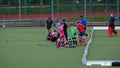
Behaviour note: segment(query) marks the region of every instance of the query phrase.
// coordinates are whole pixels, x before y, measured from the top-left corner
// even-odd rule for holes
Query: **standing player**
[[[57,37],[58,33],[57,30],[55,30],[51,33],[50,38],[50,40],[53,42],[57,41]]]
[[[80,46],[85,46],[85,31],[83,23],[82,23],[78,21],[77,30],[78,28],[79,34],[79,38]]]
[[[57,46],[58,47],[64,48],[65,46],[65,41],[64,28],[64,23],[61,23],[61,24],[58,29],[59,29],[60,35]],[[59,44],[59,45],[58,46],[58,44]]]
[[[72,24],[71,25],[71,33],[73,45],[73,47],[77,47],[77,39],[76,41],[77,35],[76,37],[77,32],[77,28]]]
[[[53,24],[53,20],[52,22],[51,18],[50,16],[46,22],[46,33],[47,35],[46,36],[50,35],[48,34],[52,32],[51,31]]]
[[[116,37],[117,35],[117,31],[115,29],[115,21],[114,23],[115,19],[115,16],[114,18],[113,14],[110,15],[109,23],[108,32],[108,36],[111,37],[113,32]]]
[[[63,25],[64,33],[65,37],[68,42],[68,36],[67,31],[68,25],[67,27],[66,20],[64,18],[63,21],[64,27]]]
[[[86,34],[86,32],[87,22],[85,18],[83,17],[85,16],[80,16],[80,21],[84,26],[85,32],[85,36],[89,37],[89,34]]]
[[[87,24],[87,23],[86,19],[82,16],[80,16],[80,21],[84,26],[85,31],[86,30]]]

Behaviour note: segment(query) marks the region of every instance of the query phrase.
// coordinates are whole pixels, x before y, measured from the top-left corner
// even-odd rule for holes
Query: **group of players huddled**
[[[47,35],[46,33],[47,40],[51,40],[52,42],[56,42],[56,47],[59,48],[75,48],[79,46],[85,46],[86,44],[86,39],[85,41],[86,36],[89,37],[89,36],[90,35],[85,33],[86,29],[87,23],[86,19],[82,16],[80,16],[80,21],[79,19],[75,21],[75,22],[70,24],[71,27],[70,28],[71,35],[72,36],[68,37],[68,31],[67,33],[68,25],[69,24],[67,24],[65,19],[62,20],[62,22],[58,21],[55,23],[55,26],[56,28],[53,32],[51,31],[53,26],[53,22],[51,18],[49,17],[47,21],[46,20],[46,25]]]
[[[46,24],[47,34],[46,32],[47,36],[46,34],[47,39],[53,41],[51,42],[56,42],[56,46],[59,48],[74,48],[80,46],[85,46],[86,44],[86,37],[88,37],[89,39],[90,35],[88,34],[86,34],[87,21],[86,20],[83,16],[80,16],[80,19],[78,19],[74,22],[70,24],[71,28],[70,29],[71,35],[72,36],[68,37],[67,28],[68,30],[68,24],[67,24],[65,19],[62,20],[62,22],[58,21],[55,23],[55,26],[56,28],[52,33],[51,30],[53,26],[53,22],[51,18],[49,17],[47,21],[46,20]],[[113,33],[116,37],[117,35],[117,31],[115,29],[115,24],[114,20],[115,22],[115,16],[114,18],[113,14],[110,14],[108,29],[108,36],[111,37],[112,37],[112,35]]]

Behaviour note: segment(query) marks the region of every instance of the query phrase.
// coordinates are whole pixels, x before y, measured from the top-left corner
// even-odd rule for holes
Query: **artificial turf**
[[[94,31],[93,36],[93,41],[91,45],[90,44],[89,54],[87,59],[90,60],[120,60],[120,53],[119,55],[120,49],[120,39],[119,41],[120,37],[120,33],[119,35],[120,31],[119,29],[118,32],[118,36],[108,37],[107,32],[107,30],[101,30],[103,31],[99,30],[95,30],[97,31]]]
[[[81,46],[77,48],[57,48],[55,47],[55,43],[51,42],[46,40],[45,35],[45,28],[43,27],[8,27],[6,28],[0,28],[0,68],[102,68],[99,66],[97,66],[87,67],[83,65],[82,66],[81,60],[83,52],[84,47],[82,46]],[[94,57],[96,57],[97,53],[94,54]],[[103,68],[110,68],[110,67],[101,67]],[[93,49],[94,49],[93,45],[92,48]],[[111,68],[114,68],[112,66]],[[107,44],[106,46],[108,46]],[[96,50],[98,50],[97,48]],[[102,53],[101,55],[103,55]]]

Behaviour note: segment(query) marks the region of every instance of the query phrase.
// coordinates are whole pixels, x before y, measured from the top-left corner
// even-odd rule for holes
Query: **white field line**
[[[91,61],[87,60],[86,59],[88,54],[88,50],[90,45],[92,42],[93,34],[94,30],[107,30],[108,28],[108,26],[100,26],[102,27],[95,26],[94,28],[93,26],[93,30],[92,28],[90,35],[91,33],[91,36],[88,42],[87,43],[87,44],[84,50],[82,60],[82,64],[88,66],[96,65],[105,66],[112,66],[112,62],[120,62],[120,60],[100,60],[102,61],[94,60],[96,61],[90,60]],[[115,27],[116,30],[120,30],[120,27],[118,26]]]

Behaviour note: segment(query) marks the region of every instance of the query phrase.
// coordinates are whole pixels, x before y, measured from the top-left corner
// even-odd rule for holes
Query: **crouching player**
[[[84,25],[80,22],[78,20],[77,24],[78,23],[77,27],[79,34],[79,38],[80,46],[85,46],[86,45],[85,38],[85,32]]]
[[[76,36],[77,38],[76,33],[77,33],[77,29],[72,23],[71,25],[71,35],[73,44],[71,45],[74,47],[79,47],[77,45],[77,41]]]
[[[51,33],[50,38],[50,40],[53,42],[57,41],[57,37],[58,33],[57,30],[55,30]]]

